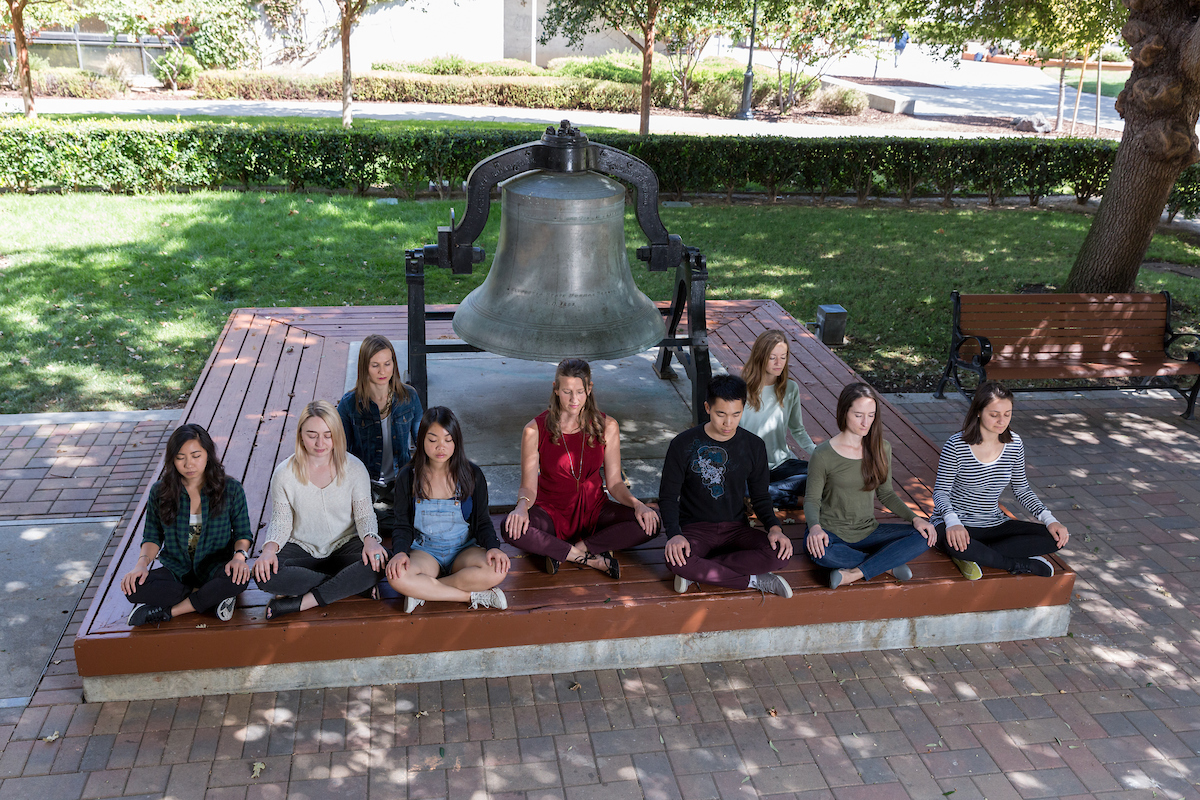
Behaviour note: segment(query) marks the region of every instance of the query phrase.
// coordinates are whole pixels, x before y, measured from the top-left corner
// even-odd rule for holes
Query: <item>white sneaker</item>
[[[423,600],[408,596],[405,596],[404,609],[404,613],[411,614],[419,606],[424,605],[425,601]]]
[[[237,600],[236,596],[224,600],[216,607],[216,615],[219,620],[224,621],[229,621],[232,617],[236,606]]]
[[[507,609],[507,598],[501,589],[494,588],[490,590],[471,593],[471,598],[470,609],[473,610],[480,607],[487,608],[494,608],[502,610]]]
[[[675,575],[674,580],[674,590],[678,593],[686,593],[692,584],[693,582],[678,575]]]
[[[781,577],[773,573],[764,573],[752,576],[751,588],[756,588],[761,591],[772,593],[785,598],[791,598],[793,594],[790,585]]]

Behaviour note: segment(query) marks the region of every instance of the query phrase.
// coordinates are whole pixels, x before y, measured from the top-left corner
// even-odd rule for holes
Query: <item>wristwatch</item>
[[[244,559],[248,561],[250,557],[250,553],[244,549],[235,550],[235,554],[239,554],[243,555]]]

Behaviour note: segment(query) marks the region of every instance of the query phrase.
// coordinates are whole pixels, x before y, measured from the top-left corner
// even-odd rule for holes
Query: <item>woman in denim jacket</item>
[[[411,450],[416,438],[423,411],[420,399],[414,388],[403,383],[396,367],[395,351],[387,338],[377,334],[366,337],[360,347],[355,388],[342,397],[337,409],[346,435],[347,451],[363,462],[371,478],[372,496],[381,536],[390,537],[396,524],[392,508],[395,478],[400,468],[409,462]],[[388,419],[391,423],[384,427],[382,419]]]

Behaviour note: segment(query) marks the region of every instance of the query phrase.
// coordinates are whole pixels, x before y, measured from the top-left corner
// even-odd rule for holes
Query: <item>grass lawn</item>
[[[1129,70],[1112,70],[1102,69],[1102,96],[1115,98],[1125,86],[1130,74]],[[1065,81],[1067,88],[1068,116],[1073,105],[1076,87],[1079,83],[1079,69],[1067,69]],[[1095,94],[1096,84],[1094,61],[1087,69],[1083,85],[1083,92]],[[1055,68],[1049,68],[1045,71],[1057,79],[1059,71]]]
[[[236,116],[203,114],[198,112],[193,115],[160,114],[156,115],[132,114],[38,114],[41,118],[79,120],[134,119],[167,122],[182,121],[196,123],[228,124],[237,123],[258,127],[276,126],[312,129],[341,129],[341,114],[327,117],[305,116]],[[533,139],[539,137],[545,126],[531,122],[496,122],[484,120],[383,120],[364,117],[360,112],[354,115],[353,129],[389,133],[417,130],[447,130],[460,131],[521,130],[530,132]],[[623,133],[628,132],[615,128],[588,126],[587,133]]]
[[[404,304],[403,249],[433,241],[453,204],[461,219],[463,203],[415,202],[387,205],[358,197],[287,194],[200,193],[183,195],[120,197],[89,194],[0,197],[0,412],[145,408],[178,405],[191,389],[230,311],[239,306]],[[1091,218],[1044,210],[839,208],[714,206],[663,209],[667,229],[708,254],[711,298],[773,298],[800,320],[813,320],[818,303],[840,303],[849,310],[849,344],[839,354],[880,388],[929,388],[941,370],[948,343],[950,290],[1011,293],[1027,283],[1057,285],[1065,278]],[[1139,289],[1172,291],[1180,323],[1195,327],[1200,306],[1200,280],[1144,271]],[[456,302],[483,280],[484,270],[459,278],[433,268],[427,278],[428,302]],[[632,254],[642,236],[631,214],[626,221],[636,282],[653,299],[667,298],[669,276],[648,273]],[[1152,244],[1148,259],[1200,266],[1200,248],[1162,234]],[[494,254],[499,215],[497,206],[480,244]]]

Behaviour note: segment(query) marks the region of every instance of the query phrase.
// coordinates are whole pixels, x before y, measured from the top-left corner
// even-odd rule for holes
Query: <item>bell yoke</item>
[[[409,377],[425,405],[428,401],[427,353],[484,351],[527,360],[557,362],[565,358],[600,360],[621,358],[659,347],[654,369],[661,379],[674,378],[670,359],[677,358],[691,379],[693,416],[702,422],[704,398],[711,375],[705,316],[706,258],[695,248],[685,246],[679,236],[668,233],[658,213],[658,178],[645,162],[619,149],[592,142],[565,119],[557,130],[549,126],[540,140],[505,150],[476,164],[467,179],[467,208],[460,223],[439,227],[437,244],[407,251]],[[473,245],[488,220],[492,188],[501,186],[501,231],[491,268],[482,285],[470,293],[454,312],[427,310],[424,301],[424,268],[428,263],[465,275],[486,257],[483,249]],[[624,180],[636,189],[635,214],[649,244],[636,251],[651,271],[677,270],[670,308],[663,312],[636,287],[626,255],[624,227],[625,186],[608,176]],[[465,344],[426,342],[426,320],[449,320]],[[686,307],[687,333],[677,333]]]

